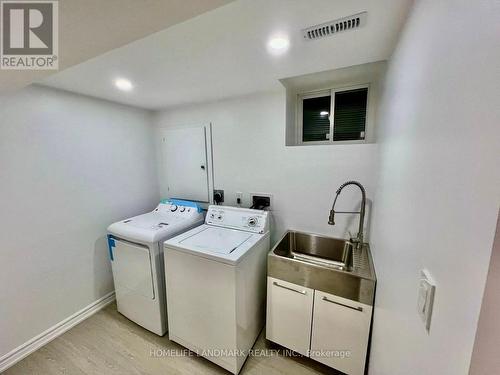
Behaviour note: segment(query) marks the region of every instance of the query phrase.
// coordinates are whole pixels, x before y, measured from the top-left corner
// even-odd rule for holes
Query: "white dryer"
[[[178,343],[201,355],[236,375],[240,371],[255,341],[264,325],[266,280],[266,259],[270,244],[268,212],[264,211],[232,207],[210,206],[204,224],[167,241],[164,245],[169,333],[169,339]]]
[[[169,201],[160,204],[151,212],[114,223],[108,227],[108,237],[109,253],[111,261],[118,311],[141,326],[161,336],[165,334],[167,329],[165,289],[163,259],[163,241],[199,225],[203,224],[204,216],[196,203],[185,201]]]

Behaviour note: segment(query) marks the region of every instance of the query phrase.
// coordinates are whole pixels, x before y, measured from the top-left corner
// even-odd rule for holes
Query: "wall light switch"
[[[418,313],[425,325],[427,331],[430,331],[430,326],[436,285],[428,270],[424,269],[420,271],[419,290],[418,289],[417,309]]]

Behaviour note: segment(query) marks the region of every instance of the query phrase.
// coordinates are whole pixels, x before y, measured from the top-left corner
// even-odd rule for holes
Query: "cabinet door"
[[[208,171],[207,150],[206,131],[205,127],[188,128],[172,129],[164,131],[162,142],[163,147],[162,174],[166,180],[169,198],[185,199],[204,202],[209,202],[208,185]]]
[[[310,357],[320,362],[350,375],[363,375],[364,371],[372,312],[372,306],[367,305],[316,290],[315,293]]]
[[[287,348],[304,355],[308,355],[310,340],[313,300],[314,290],[274,278],[268,277],[267,296],[267,313],[266,338]]]

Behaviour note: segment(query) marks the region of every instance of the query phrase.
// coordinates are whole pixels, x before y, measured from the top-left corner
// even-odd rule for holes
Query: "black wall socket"
[[[224,202],[224,190],[216,190],[214,189],[213,193],[213,197],[214,203],[219,204],[223,202]]]
[[[260,206],[265,207],[269,207],[270,205],[270,198],[269,196],[265,196],[253,195],[252,198],[252,207]]]

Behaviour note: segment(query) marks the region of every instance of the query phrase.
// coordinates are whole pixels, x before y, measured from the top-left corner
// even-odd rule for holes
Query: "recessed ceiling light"
[[[268,44],[268,48],[270,52],[277,53],[282,53],[289,49],[290,43],[290,42],[288,38],[284,36],[276,36],[269,39]]]
[[[133,85],[131,81],[127,79],[123,78],[118,78],[116,79],[115,79],[114,83],[117,88],[123,91],[130,91],[133,89]]]

